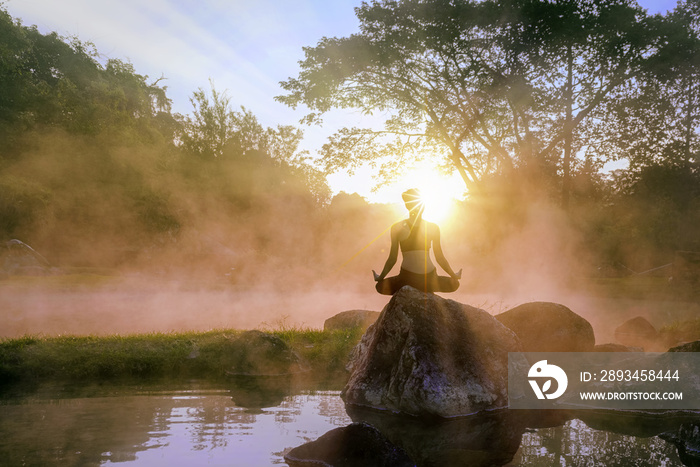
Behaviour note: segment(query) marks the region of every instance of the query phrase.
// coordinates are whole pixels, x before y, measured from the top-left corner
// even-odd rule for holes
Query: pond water
[[[285,463],[284,456],[290,449],[316,439],[330,430],[350,424],[358,415],[349,416],[337,390],[307,390],[281,385],[263,390],[254,383],[219,385],[191,381],[174,389],[137,386],[83,388],[68,391],[64,388],[40,388],[29,395],[5,396],[0,402],[0,464],[9,466],[48,465],[218,466],[266,466]],[[389,436],[404,439],[409,447],[422,450],[410,454],[423,465],[479,465],[473,461],[481,458],[484,464],[586,466],[628,465],[682,466],[676,446],[656,436],[651,436],[640,426],[638,436],[593,427],[605,426],[605,419],[593,417],[585,422],[575,418],[560,421],[542,420],[539,428],[528,427],[501,414],[475,420],[452,422],[417,428],[401,421],[368,420]],[[484,451],[495,456],[485,460]]]

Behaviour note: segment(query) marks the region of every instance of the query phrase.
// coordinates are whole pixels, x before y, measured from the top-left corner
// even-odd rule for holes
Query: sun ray
[[[449,217],[453,214],[454,202],[464,197],[464,183],[457,177],[448,177],[426,164],[422,164],[409,172],[394,184],[397,190],[403,191],[408,188],[416,188],[420,190],[424,218],[439,224],[448,221]]]
[[[335,271],[339,271],[349,264],[368,248],[386,234],[394,223],[406,218],[406,208],[400,194],[410,188],[417,188],[420,192],[420,199],[412,209],[422,209],[424,219],[441,224],[448,222],[449,218],[453,213],[454,201],[462,198],[464,194],[464,186],[460,179],[453,177],[447,177],[427,164],[423,164],[408,173],[389,188],[395,193],[391,195],[397,210],[397,218],[382,232],[356,252],[347,260],[337,267]]]
[[[356,258],[369,247],[377,241],[383,236],[392,228],[393,222],[386,229],[363,247],[361,248],[347,260],[335,269],[334,273],[342,269],[346,266]],[[397,221],[401,219],[397,219]]]

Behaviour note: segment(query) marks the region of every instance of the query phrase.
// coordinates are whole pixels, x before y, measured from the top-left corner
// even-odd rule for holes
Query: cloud
[[[322,35],[343,34],[355,20],[352,8],[358,1],[336,2],[332,9],[318,7],[324,2],[287,2],[272,0],[256,2],[209,0],[195,3],[154,0],[144,2],[137,0],[108,1],[68,0],[57,2],[42,0],[25,0],[18,2],[10,0],[7,5],[8,11],[28,25],[36,24],[43,33],[54,31],[67,36],[77,35],[81,40],[94,42],[99,52],[108,58],[128,59],[140,73],[155,79],[164,74],[175,111],[186,113],[190,112],[189,96],[199,87],[208,87],[208,79],[212,79],[220,90],[228,89],[234,103],[247,106],[266,124],[278,123],[280,114],[291,123],[301,116],[272,99],[281,92],[278,82],[297,73],[296,62],[303,57],[302,46],[315,44]]]

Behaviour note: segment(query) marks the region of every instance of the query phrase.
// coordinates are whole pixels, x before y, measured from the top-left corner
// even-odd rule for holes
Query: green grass
[[[36,337],[28,336],[0,341],[0,383],[36,382],[50,380],[65,381],[98,382],[106,380],[144,378],[223,378],[241,348],[235,341],[242,331],[234,330],[216,330],[207,332],[158,333],[124,336],[117,335],[104,337],[88,336]],[[333,378],[343,377],[350,352],[359,341],[362,333],[360,329],[328,331],[295,328],[269,331],[280,338],[299,355],[306,368],[318,378]],[[255,348],[244,350],[254,352]]]
[[[326,371],[335,374],[344,373],[351,351],[359,342],[363,332],[359,327],[346,330],[323,331],[307,329],[289,329],[272,331],[272,334],[278,336],[301,356],[304,361],[308,362],[312,371],[318,373]]]

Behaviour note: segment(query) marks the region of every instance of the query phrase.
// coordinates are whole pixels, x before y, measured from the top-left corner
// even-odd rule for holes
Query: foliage
[[[233,345],[241,331],[231,330],[216,330],[206,332],[158,333],[124,336],[117,335],[100,337],[96,336],[26,337],[0,340],[0,381],[7,383],[50,380],[86,382],[138,377],[143,378],[171,378],[194,377],[217,379],[224,378],[228,363],[236,357],[229,354],[232,348],[241,349]],[[362,333],[358,330],[326,332],[308,329],[288,329],[272,332],[300,355],[317,377],[343,376],[350,351],[359,341]],[[255,348],[242,350],[255,353]]]
[[[0,177],[0,220],[0,236],[7,237],[14,237],[33,224],[35,218],[50,201],[50,193],[44,188],[36,183],[23,178],[11,176]]]
[[[319,170],[301,146],[303,131],[293,126],[264,127],[249,108],[236,109],[226,91],[199,89],[192,94],[193,113],[173,116],[162,80],[140,75],[129,62],[103,59],[92,45],[22,25],[0,7],[0,211],[0,239],[20,238],[43,253],[53,264],[109,267],[158,265],[159,272],[177,266],[194,274],[238,271],[234,282],[268,283],[271,269],[289,289],[338,271],[363,277],[383,253],[377,237],[394,219],[395,212],[343,194],[330,203],[326,173],[374,163],[378,177],[389,179],[421,158],[430,158],[434,166],[461,173],[470,191],[469,205],[458,222],[466,233],[454,230],[460,248],[480,250],[485,258],[530,221],[523,187],[559,194],[569,207],[569,216],[594,262],[663,265],[675,249],[698,249],[698,119],[698,40],[700,11],[695,0],[683,1],[667,16],[649,16],[628,0],[388,1],[367,2],[357,9],[361,32],[345,38],[324,38],[307,51],[298,76],[283,83],[286,94],[277,99],[291,106],[309,106],[308,123],[317,122],[332,108],[357,108],[366,113],[386,115],[384,128],[345,128],[337,132],[322,149],[324,171]],[[631,167],[607,174],[600,170],[604,161],[627,158]],[[310,265],[304,274],[290,270],[296,264]]]
[[[241,169],[252,173],[246,175],[257,185],[262,181],[254,172],[259,168],[271,175],[268,180],[262,182],[266,191],[286,184],[294,186],[293,191],[309,191],[316,203],[324,203],[328,201],[330,190],[322,173],[312,166],[307,151],[300,151],[299,146],[303,138],[303,132],[298,128],[280,125],[275,128],[264,128],[252,112],[244,108],[239,111],[232,110],[229,96],[216,90],[211,82],[211,98],[202,87],[194,93],[191,99],[193,107],[193,117],[183,117],[182,130],[179,135],[184,152],[206,159],[217,158],[235,159],[242,164]],[[244,180],[238,180],[238,185],[245,185]]]
[[[660,335],[666,340],[670,342],[677,343],[693,342],[694,341],[700,340],[700,319],[691,319],[693,320],[681,321],[676,321],[661,328],[659,330]]]
[[[173,115],[161,78],[154,80],[138,73],[130,63],[115,59],[104,60],[91,44],[22,25],[0,6],[0,141],[0,239],[20,238],[46,254],[53,264],[113,267],[120,264],[143,265],[176,250],[167,260],[180,257],[179,264],[194,269],[192,263],[210,261],[207,243],[269,255],[269,241],[240,243],[252,226],[276,216],[279,225],[312,218],[314,210],[328,201],[329,191],[324,174],[314,167],[307,152],[299,150],[304,133],[291,125],[264,129],[250,109],[233,110],[227,92],[197,90],[192,96],[193,112],[192,116]],[[279,201],[284,199],[287,209],[280,215]],[[231,261],[218,253],[217,260]]]
[[[616,0],[596,1],[589,0],[544,2],[527,0],[489,1],[404,0],[365,3],[356,10],[361,32],[345,38],[324,38],[314,47],[307,47],[299,76],[281,84],[288,93],[277,98],[290,106],[306,105],[313,111],[306,121],[320,121],[320,115],[334,108],[357,108],[368,114],[381,112],[389,115],[384,130],[353,128],[340,130],[323,149],[327,171],[383,161],[383,169],[391,175],[414,158],[431,157],[459,172],[469,189],[476,190],[486,175],[518,169],[522,177],[534,173],[538,185],[557,174],[563,177],[563,196],[568,199],[571,175],[578,167],[577,156],[598,170],[605,161],[622,156],[610,150],[619,146],[616,134],[609,131],[607,114],[626,97],[643,71],[673,55],[661,47],[675,30],[661,17],[649,17],[633,2]],[[555,177],[552,186],[560,186]]]
[[[233,139],[236,132],[241,130],[242,118],[236,113],[230,110],[230,98],[225,94],[218,93],[212,84],[212,93],[211,102],[202,87],[192,94],[191,100],[194,110],[192,119],[185,117],[184,127],[180,138],[186,151],[201,157],[217,157],[223,155],[224,149]]]
[[[700,75],[700,12],[695,1],[682,2],[659,24],[659,33],[663,39],[658,44],[656,53],[650,58],[632,83],[628,84],[618,95],[614,104],[608,108],[607,123],[616,129],[616,149],[617,157],[629,159],[631,170],[637,171],[651,165],[667,165],[680,166],[698,163],[698,134],[700,119],[700,99],[698,91],[698,79]]]
[[[627,209],[627,215],[618,219],[624,219],[629,224],[624,226],[630,233],[629,237],[636,238],[639,247],[645,246],[652,251],[696,250],[700,248],[697,232],[700,227],[700,178],[697,172],[688,168],[660,166],[652,166],[642,170],[627,196],[619,203],[621,209]]]
[[[601,177],[594,181],[587,196],[576,197],[570,212],[576,229],[582,236],[582,243],[593,255],[599,266],[617,274],[627,275],[635,271],[640,272],[672,263],[677,250],[698,251],[700,244],[697,233],[700,229],[700,197],[698,173],[691,166],[652,165],[633,171],[617,171],[607,177]]]
[[[148,83],[148,77],[137,74],[131,64],[115,59],[108,60],[104,66],[98,62],[99,57],[93,46],[73,38],[69,43],[55,33],[43,35],[34,27],[26,27],[13,20],[6,11],[0,9],[0,83],[0,128],[5,136],[10,137],[14,131],[34,128],[38,125],[56,125],[74,132],[94,134],[109,128],[139,125],[144,128],[144,122],[170,110],[170,102],[165,93],[165,88],[158,86],[158,81]]]

